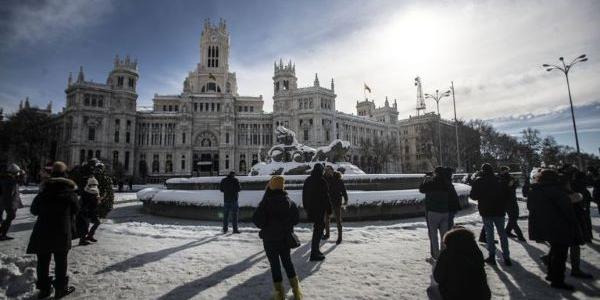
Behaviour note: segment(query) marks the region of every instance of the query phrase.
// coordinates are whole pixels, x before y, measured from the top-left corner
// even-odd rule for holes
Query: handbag
[[[301,245],[300,241],[298,237],[294,232],[290,232],[287,237],[286,243],[287,241],[287,247],[288,245],[290,249],[293,249],[298,247]]]

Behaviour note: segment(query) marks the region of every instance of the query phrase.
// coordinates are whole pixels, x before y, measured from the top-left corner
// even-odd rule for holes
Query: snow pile
[[[322,164],[332,166],[334,170],[344,169],[344,174],[366,174],[361,169],[354,165],[348,162],[337,162],[339,163],[323,162],[318,161],[316,162],[277,162],[273,161],[268,163],[262,162],[258,163],[253,166],[251,171],[249,175],[254,176],[268,175],[275,174],[287,174],[291,170],[299,170],[303,168],[306,169],[305,173],[308,174],[315,164]],[[251,175],[254,173],[259,175]]]
[[[350,181],[367,181],[384,180],[404,178],[417,178],[422,179],[426,174],[362,174],[344,174],[343,179],[345,182]],[[166,184],[180,184],[189,183],[193,184],[204,183],[220,183],[224,176],[208,176],[204,177],[178,178],[167,179]],[[267,182],[272,177],[269,175],[261,175],[257,176],[242,176],[236,177],[241,183],[262,182]],[[310,175],[284,175],[285,181],[303,181]],[[345,167],[344,163],[339,163]]]
[[[142,201],[150,201],[156,203],[173,203],[177,205],[190,206],[211,206],[215,207],[222,206],[223,200],[223,194],[217,190],[164,190],[153,188],[147,188],[137,193],[138,199]],[[420,203],[424,198],[424,194],[420,193],[417,189],[408,189],[406,190],[362,191],[358,190],[352,190],[348,191],[349,200],[348,205],[351,206],[376,205],[386,204],[399,205],[410,205]],[[264,191],[246,190],[239,193],[239,205],[242,207],[257,207],[262,198]],[[288,190],[288,194],[291,200],[296,203],[299,207],[302,207],[302,190]],[[455,187],[459,196],[468,196],[470,190],[470,186],[456,183]]]
[[[141,190],[136,193],[138,199],[142,201],[150,200],[162,189],[156,188],[146,188]]]
[[[0,295],[5,295],[10,298],[29,298],[34,293],[36,277],[35,273],[36,263],[33,256],[26,256],[20,257],[10,256],[0,253]]]

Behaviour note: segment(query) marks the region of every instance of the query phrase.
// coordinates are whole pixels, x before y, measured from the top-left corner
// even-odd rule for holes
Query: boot
[[[54,299],[59,299],[64,297],[74,292],[75,291],[75,287],[71,286],[68,285],[69,277],[65,277],[64,281],[59,281],[58,279],[54,281],[55,293]]]
[[[483,261],[493,266],[497,265],[496,264],[496,260],[495,257],[491,256],[488,257],[488,258]]]
[[[52,277],[47,277],[44,279],[39,279],[36,283],[36,287],[39,291],[38,295],[38,299],[44,299],[50,296],[52,292],[51,281],[52,283]]]
[[[94,243],[98,241],[92,236],[94,235],[88,235],[86,238],[87,241],[94,242]]]
[[[303,299],[303,295],[301,291],[300,284],[298,276],[296,276],[290,279],[290,285],[291,285],[294,297],[295,300],[301,300]]]
[[[282,282],[274,282],[274,289],[273,300],[285,300],[285,293],[284,288]]]
[[[79,245],[82,246],[90,245],[90,242],[87,241],[86,238],[81,238],[79,242]]]

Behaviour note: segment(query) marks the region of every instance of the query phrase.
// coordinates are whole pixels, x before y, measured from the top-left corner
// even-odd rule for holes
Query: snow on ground
[[[272,289],[270,270],[255,227],[248,223],[242,223],[240,235],[220,234],[220,223],[175,219],[147,215],[142,212],[140,202],[130,200],[136,196],[132,193],[119,193],[113,210],[97,232],[98,243],[90,246],[74,246],[69,255],[71,283],[78,288],[70,299],[267,299]],[[350,222],[345,224],[344,241],[341,245],[335,246],[336,233],[332,231],[332,240],[323,243],[322,249],[328,257],[324,262],[308,262],[310,232],[309,224],[301,224],[296,230],[303,243],[301,247],[293,250],[293,259],[307,299],[427,299],[426,289],[431,283],[431,266],[425,261],[429,251],[426,227],[422,217],[390,221]],[[579,281],[567,276],[567,281],[575,284],[577,292],[569,294],[550,289],[544,279],[544,269],[538,257],[548,251],[547,246],[533,242],[521,243],[510,239],[511,252],[514,262],[513,266],[486,267],[489,283],[495,299],[587,299],[600,297],[600,241],[595,239],[593,243],[582,248],[583,269],[593,274],[597,280]],[[27,207],[19,211],[10,233],[16,240],[0,243],[0,298],[30,299],[34,297],[35,256],[24,254],[34,220]],[[478,232],[481,227],[481,222],[474,206],[460,213],[456,222]],[[593,220],[596,239],[600,229],[600,219],[595,205],[593,205]],[[34,195],[23,195],[26,204],[30,203]],[[518,222],[526,233],[526,218]],[[527,214],[523,206],[521,215]]]
[[[146,201],[159,202],[173,202],[181,205],[204,206],[222,206],[223,200],[223,194],[218,190],[169,190],[153,188],[143,189],[137,193],[138,199]],[[409,204],[417,202],[421,202],[424,198],[424,194],[420,193],[417,189],[409,189],[405,190],[364,191],[358,190],[348,190],[348,205],[352,206],[390,204]],[[257,207],[262,198],[264,191],[256,190],[247,190],[239,192],[239,205],[243,207]],[[289,190],[288,194],[291,200],[301,207],[302,205],[302,190]],[[454,183],[455,187],[459,196],[468,195],[470,190],[470,186],[464,184]]]

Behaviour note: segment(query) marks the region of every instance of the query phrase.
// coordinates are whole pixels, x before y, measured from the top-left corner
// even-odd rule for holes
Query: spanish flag
[[[364,90],[369,91],[367,92],[371,93],[371,88],[370,87],[365,84],[367,83],[364,83]]]
[[[208,77],[209,79],[216,80],[216,77],[211,73],[209,73]]]

